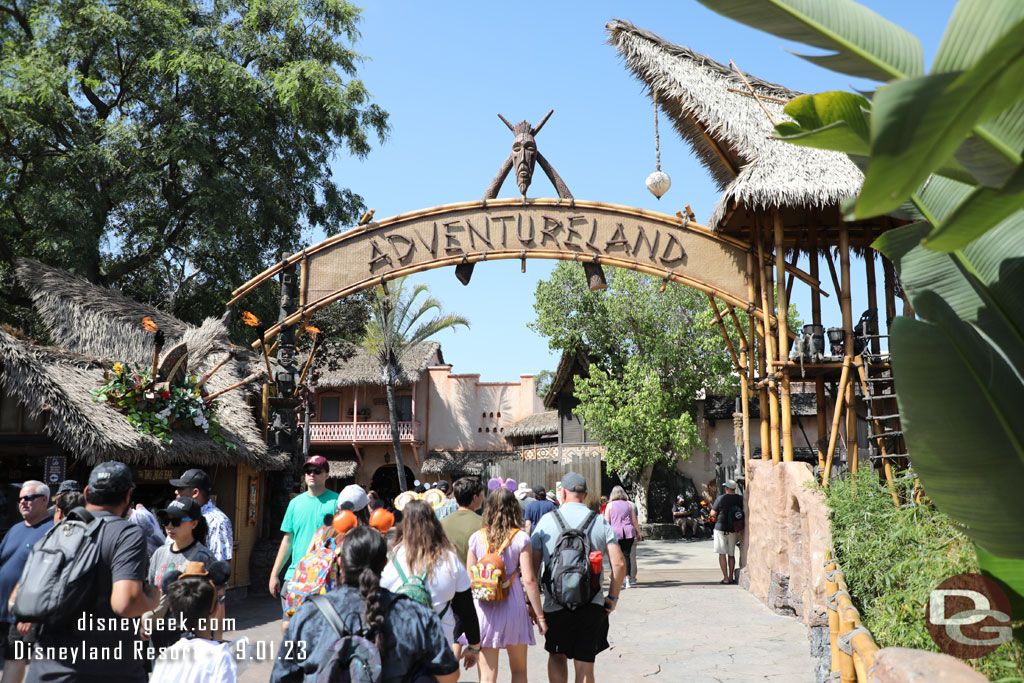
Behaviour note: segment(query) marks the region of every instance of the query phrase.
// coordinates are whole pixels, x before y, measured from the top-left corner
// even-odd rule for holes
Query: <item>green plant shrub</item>
[[[979,573],[979,567],[972,542],[957,529],[948,517],[927,503],[895,508],[889,490],[873,471],[863,470],[840,481],[834,481],[825,492],[830,512],[835,558],[843,569],[852,599],[879,646],[903,647],[939,651],[926,630],[925,610],[930,591],[948,577],[961,573]],[[1024,681],[1024,647],[1019,638],[1021,631],[1017,628],[1017,638],[986,657],[967,663],[994,681]],[[901,499],[910,501],[912,481],[897,482]]]

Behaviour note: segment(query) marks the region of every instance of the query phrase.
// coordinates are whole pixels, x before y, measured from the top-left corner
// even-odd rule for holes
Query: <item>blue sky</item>
[[[377,219],[430,206],[479,199],[511,148],[512,135],[495,115],[500,112],[513,123],[526,118],[535,124],[550,108],[556,111],[538,136],[538,147],[560,174],[576,198],[629,205],[671,214],[690,203],[699,222],[706,223],[719,192],[688,148],[661,117],[661,168],[672,177],[672,188],[659,202],[645,189],[644,180],[655,168],[652,103],[606,41],[605,25],[612,17],[626,20],[726,64],[732,58],[742,70],[802,92],[870,87],[865,83],[818,68],[786,51],[814,51],[729,21],[691,0],[647,2],[381,2],[365,6],[357,51],[369,57],[359,72],[375,101],[390,113],[391,137],[362,160],[341,156],[332,165],[336,180],[362,195]],[[509,381],[556,366],[558,357],[548,349],[546,340],[529,330],[537,281],[550,273],[555,261],[527,261],[527,274],[521,274],[518,260],[478,264],[468,288],[457,282],[451,267],[416,275],[447,308],[470,318],[472,329],[439,335],[445,357],[461,373],[481,373],[483,381]],[[864,3],[919,37],[929,64],[955,3],[950,0]],[[861,264],[855,263],[853,310],[856,318],[866,306]],[[529,197],[554,197],[556,193],[538,167]],[[803,317],[810,318],[809,289],[797,283],[792,297]],[[838,306],[834,296],[823,304],[825,326],[840,324]],[[519,196],[510,178],[500,196]]]

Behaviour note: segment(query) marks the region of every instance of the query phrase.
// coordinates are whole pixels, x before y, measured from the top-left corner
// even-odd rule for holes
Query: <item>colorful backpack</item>
[[[289,582],[286,597],[286,614],[290,617],[308,600],[314,596],[325,594],[339,585],[340,571],[337,558],[341,548],[333,537],[325,542],[316,544],[315,549],[301,558],[297,564],[292,578]]]
[[[519,529],[513,529],[510,535],[495,551],[488,546],[488,552],[479,559],[469,570],[471,585],[471,593],[473,598],[482,602],[492,602],[503,601],[508,597],[513,580],[518,572],[518,568],[506,579],[506,569],[501,553],[512,541]],[[480,534],[486,540],[486,532],[481,529]]]

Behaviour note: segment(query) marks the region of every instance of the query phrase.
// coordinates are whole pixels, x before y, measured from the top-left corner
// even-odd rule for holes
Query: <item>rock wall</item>
[[[810,465],[798,462],[780,463],[773,466],[770,461],[751,460],[749,472],[750,477],[745,494],[747,524],[742,543],[743,554],[740,584],[778,613],[797,617],[809,627],[827,626],[824,561],[825,554],[832,546],[827,506],[821,493],[813,489],[814,479]]]

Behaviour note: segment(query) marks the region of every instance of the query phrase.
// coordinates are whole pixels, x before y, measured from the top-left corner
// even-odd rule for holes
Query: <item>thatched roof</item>
[[[315,361],[322,373],[318,382],[319,389],[328,389],[370,384],[383,385],[383,381],[377,360],[359,346],[347,345],[327,345],[319,352]],[[399,368],[398,385],[408,385],[419,381],[428,367],[444,363],[439,342],[428,341],[416,344],[408,348],[399,358]]]
[[[519,457],[516,453],[509,451],[505,452],[483,451],[451,451],[444,450],[429,452],[422,465],[421,472],[425,474],[438,475],[445,473],[461,476],[482,475],[484,464],[488,461],[510,457]]]
[[[609,40],[638,80],[656,93],[659,106],[685,141],[690,144],[723,193],[707,224],[715,230],[748,237],[752,214],[762,214],[771,208],[781,208],[786,228],[806,228],[808,213],[815,213],[818,226],[838,225],[837,205],[844,199],[858,194],[864,175],[845,154],[796,146],[773,139],[774,127],[737,73],[722,64],[625,21],[614,20],[608,24]],[[788,101],[801,93],[747,74],[747,79],[759,96]],[[761,100],[776,121],[789,120],[783,112],[784,102]],[[850,239],[856,244],[859,237],[855,230]]]
[[[543,400],[544,406],[550,410],[556,408],[557,398],[562,391],[566,383],[576,374],[589,377],[590,360],[581,345],[572,350],[564,351]]]
[[[329,471],[328,478],[334,478],[339,479],[355,477],[359,464],[354,460],[329,460]]]
[[[262,440],[252,412],[239,391],[229,392],[217,400],[217,413],[225,439],[237,446],[229,451],[200,430],[174,430],[171,445],[135,430],[120,412],[105,403],[95,403],[89,391],[100,383],[112,360],[136,363],[151,361],[153,337],[138,326],[143,315],[151,315],[173,339],[187,342],[189,350],[188,373],[202,375],[225,357],[231,347],[225,321],[210,318],[197,329],[167,314],[131,301],[116,292],[91,285],[63,272],[25,259],[18,264],[18,279],[33,295],[52,338],[61,342],[62,348],[41,347],[0,331],[0,380],[5,390],[19,399],[33,417],[47,412],[46,432],[70,454],[90,464],[116,459],[131,464],[249,465],[261,469],[277,469],[281,464]],[[213,393],[244,378],[248,362],[244,359],[225,364],[206,385]],[[45,286],[52,289],[52,293],[36,291]]]
[[[541,437],[547,435],[557,435],[558,429],[558,412],[553,410],[527,416],[506,427],[503,434],[506,439],[515,438]]]

